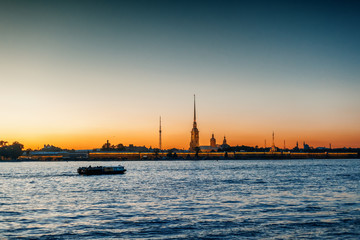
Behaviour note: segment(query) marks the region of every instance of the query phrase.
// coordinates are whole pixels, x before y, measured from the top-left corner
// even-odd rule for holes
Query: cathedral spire
[[[161,117],[160,115],[159,128],[159,149],[161,152],[162,146],[162,140],[161,136],[162,132],[161,127]]]
[[[196,106],[195,97],[195,93],[194,95],[194,115],[193,128],[197,128],[196,117]]]
[[[194,95],[194,122],[196,122],[196,110],[195,97],[195,93]]]
[[[196,150],[199,146],[199,130],[197,129],[196,116],[196,110],[195,93],[194,95],[194,116],[193,127],[191,133],[190,150],[192,151],[196,151]]]

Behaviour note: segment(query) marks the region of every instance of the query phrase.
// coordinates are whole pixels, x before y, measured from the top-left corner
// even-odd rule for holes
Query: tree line
[[[24,145],[16,141],[10,145],[9,146],[7,141],[0,140],[0,159],[3,160],[12,159],[16,159],[23,154],[23,151]]]
[[[126,149],[124,145],[122,144],[113,145],[108,142],[104,144],[103,144],[100,150],[103,151],[125,151]]]

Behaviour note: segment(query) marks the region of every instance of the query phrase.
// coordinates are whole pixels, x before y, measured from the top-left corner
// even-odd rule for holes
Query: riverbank
[[[150,161],[154,161],[163,160],[167,161],[178,160],[188,160],[192,161],[195,160],[280,160],[303,159],[360,159],[359,153],[301,153],[279,152],[227,152],[193,153],[177,153],[169,154],[164,152],[160,153],[145,153],[123,152],[97,152],[95,153],[89,153],[87,157],[75,158],[71,158],[58,155],[53,155],[22,157],[16,160],[2,160],[1,162],[13,162],[36,161]]]

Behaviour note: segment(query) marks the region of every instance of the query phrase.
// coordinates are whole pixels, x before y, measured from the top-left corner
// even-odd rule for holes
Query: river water
[[[253,160],[251,161],[137,161],[120,162],[128,171],[123,175],[79,176],[76,171],[79,166],[118,165],[118,162],[34,162],[0,163],[0,239],[200,239],[300,239],[360,239],[360,160]]]

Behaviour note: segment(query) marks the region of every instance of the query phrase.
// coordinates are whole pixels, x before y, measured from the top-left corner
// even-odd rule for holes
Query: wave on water
[[[9,239],[103,239],[115,238],[128,239],[282,239],[360,239],[360,183],[359,179],[360,165],[358,160],[268,161],[257,161],[196,161],[126,162],[128,170],[124,175],[112,175],[88,177],[77,175],[77,164],[51,163],[43,165],[39,163],[3,163],[0,178],[2,186],[0,190],[0,238]]]

